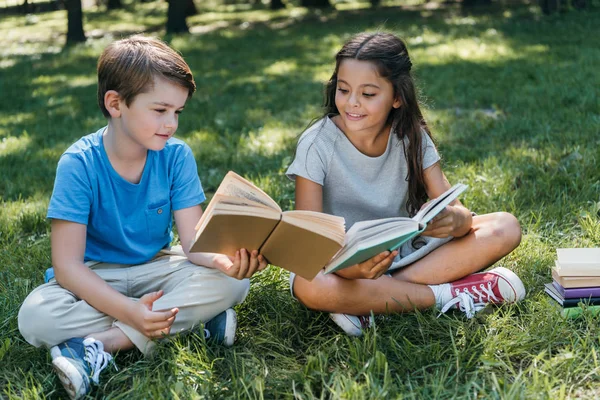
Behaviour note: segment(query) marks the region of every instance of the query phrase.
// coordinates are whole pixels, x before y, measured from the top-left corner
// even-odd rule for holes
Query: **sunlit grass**
[[[563,320],[543,292],[543,283],[548,282],[557,247],[600,246],[600,106],[599,102],[600,16],[596,10],[545,18],[536,7],[512,5],[469,13],[450,3],[432,2],[427,4],[386,1],[375,11],[365,2],[336,2],[336,10],[311,11],[292,6],[272,14],[266,4],[229,4],[208,0],[198,5],[201,13],[188,19],[192,34],[166,38],[189,62],[199,88],[181,116],[178,136],[192,146],[203,185],[210,199],[227,170],[234,170],[258,184],[286,210],[294,207],[293,183],[283,175],[293,157],[296,140],[308,123],[320,114],[323,84],[331,76],[335,52],[350,35],[363,30],[389,29],[407,40],[425,115],[437,141],[448,180],[470,185],[462,201],[478,214],[502,210],[513,213],[521,223],[524,237],[518,249],[501,262],[521,275],[529,296],[518,305],[487,309],[471,321],[457,314],[440,317],[430,311],[378,320],[376,330],[357,340],[342,335],[325,314],[310,312],[289,297],[286,271],[272,267],[253,278],[249,299],[237,308],[240,324],[238,342],[232,349],[206,345],[199,335],[182,336],[159,346],[159,357],[149,361],[134,353],[117,355],[118,371],[109,371],[93,395],[102,398],[496,398],[599,398],[598,317],[587,316],[577,321]],[[42,281],[42,272],[50,263],[49,223],[45,218],[58,158],[72,142],[106,124],[96,104],[95,72],[97,56],[111,40],[140,30],[163,36],[167,3],[126,3],[126,10],[107,13],[99,8],[85,9],[86,44],[63,49],[67,13],[60,11],[30,16],[0,16],[0,261],[0,398],[63,398],[65,394],[48,363],[48,352],[28,346],[18,332],[16,314],[25,296]]]

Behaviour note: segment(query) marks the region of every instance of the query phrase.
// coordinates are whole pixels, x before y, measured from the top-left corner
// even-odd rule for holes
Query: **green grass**
[[[375,11],[340,3],[338,11],[313,13],[294,7],[272,14],[262,7],[216,6],[189,20],[193,35],[168,38],[172,45],[184,54],[196,76],[198,91],[185,109],[178,133],[194,149],[205,190],[211,195],[230,168],[258,183],[286,209],[293,208],[293,185],[282,175],[293,156],[296,138],[310,120],[318,115],[323,81],[331,74],[333,54],[350,34],[383,26],[407,39],[426,112],[444,159],[444,168],[451,181],[471,185],[463,201],[479,214],[504,209],[519,217],[524,234],[521,246],[502,262],[522,276],[529,296],[519,305],[488,309],[470,321],[457,314],[439,317],[432,311],[379,319],[376,330],[359,339],[343,336],[325,314],[311,312],[289,297],[286,271],[272,267],[253,278],[249,299],[239,307],[239,340],[232,349],[205,345],[203,339],[191,334],[160,345],[158,357],[147,361],[134,352],[117,356],[118,371],[108,371],[93,398],[320,398],[377,399],[532,398],[551,399],[600,397],[599,317],[563,320],[543,292],[543,283],[548,282],[557,247],[600,246],[600,108],[598,92],[600,85],[600,14],[595,10],[544,18],[535,7],[494,8],[467,14],[454,7],[385,7]],[[95,62],[103,47],[114,37],[140,30],[163,35],[165,3],[148,3],[111,13],[89,10],[84,26],[91,39],[84,45],[62,50],[66,25],[64,11],[29,17],[0,17],[0,25],[0,227],[0,398],[63,398],[65,393],[50,369],[48,351],[31,347],[18,335],[17,312],[26,294],[42,282],[42,271],[50,264],[49,225],[44,216],[52,188],[57,159],[71,142],[105,124],[95,102]]]

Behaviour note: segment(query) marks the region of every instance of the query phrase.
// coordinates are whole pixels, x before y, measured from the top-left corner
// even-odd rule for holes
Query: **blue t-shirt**
[[[206,199],[198,176],[196,163],[190,148],[183,141],[173,138],[169,139],[162,151],[148,151],[146,163],[139,184],[134,184],[121,177],[112,167],[103,145],[103,134],[106,128],[102,128],[95,133],[85,136],[69,147],[59,160],[54,187],[47,214],[48,218],[65,220],[87,225],[85,261],[93,260],[103,262],[135,265],[147,262],[161,250],[169,245],[172,239],[172,211],[186,208],[200,204]]]

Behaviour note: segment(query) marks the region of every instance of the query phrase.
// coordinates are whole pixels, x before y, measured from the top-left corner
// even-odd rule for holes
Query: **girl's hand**
[[[398,254],[398,250],[391,251],[385,251],[375,256],[368,260],[361,263],[335,272],[338,275],[347,279],[376,279],[383,275],[388,270],[397,254]]]
[[[249,278],[258,271],[264,270],[268,266],[266,259],[254,249],[249,255],[247,249],[239,249],[233,258],[222,254],[215,254],[213,258],[213,267],[220,270],[227,275],[240,280],[242,279]]]
[[[447,206],[429,222],[425,231],[420,235],[439,238],[445,238],[451,236],[456,237],[460,237],[467,233],[470,228],[472,220],[471,214],[463,207],[451,206]]]
[[[161,290],[159,291],[146,294],[139,299],[135,304],[133,310],[133,314],[130,322],[134,328],[147,337],[152,338],[158,338],[163,337],[169,334],[172,325],[179,310],[178,308],[174,308],[166,310],[156,311],[152,311],[154,302],[163,296],[164,292]]]

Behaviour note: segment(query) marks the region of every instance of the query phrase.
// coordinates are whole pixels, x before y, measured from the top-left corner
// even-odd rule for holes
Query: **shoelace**
[[[470,291],[465,287],[461,293],[459,289],[455,290],[456,296],[443,306],[438,317],[442,314],[446,312],[455,305],[458,304],[460,310],[464,312],[468,318],[472,318],[475,314],[477,312],[483,309],[487,303],[491,300],[498,302],[498,299],[492,291],[491,282],[488,282],[487,287],[483,284],[479,284],[480,292],[476,286],[472,286]],[[488,302],[484,301],[487,296]]]
[[[92,381],[98,385],[100,372],[105,369],[112,360],[112,356],[108,353],[104,351],[102,342],[98,341],[93,342],[85,345],[85,360],[90,366],[93,373],[91,377]]]
[[[359,321],[362,329],[364,330],[369,328],[371,326],[370,317],[368,316],[358,316]]]

